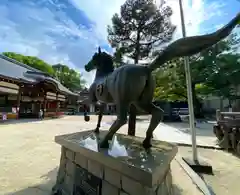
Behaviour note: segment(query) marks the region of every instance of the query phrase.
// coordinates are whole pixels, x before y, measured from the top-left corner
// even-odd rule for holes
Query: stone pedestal
[[[166,142],[158,141],[152,141],[153,146],[150,151],[145,151],[141,145],[143,138],[129,136],[120,134],[116,134],[111,144],[109,149],[101,149],[98,145],[99,141],[107,132],[100,132],[100,134],[96,134],[90,131],[58,136],[55,137],[55,141],[62,146],[61,157],[59,169],[56,184],[53,188],[52,194],[57,195],[173,195],[172,184],[172,179],[170,167],[170,163],[177,153],[177,147]]]

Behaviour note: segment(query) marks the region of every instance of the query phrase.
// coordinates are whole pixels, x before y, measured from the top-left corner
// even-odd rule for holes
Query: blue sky
[[[52,64],[57,63],[63,63],[80,71],[88,81],[89,84],[92,80],[93,74],[84,72],[83,67],[88,61],[96,50],[98,44],[110,53],[112,50],[107,43],[106,36],[107,38],[106,26],[111,23],[111,18],[114,13],[119,12],[120,5],[124,3],[124,0],[0,0],[0,52],[7,51],[11,51],[29,55],[37,56]],[[183,0],[184,4],[185,16],[187,27],[187,36],[211,32],[220,26],[228,22],[231,18],[235,16],[240,9],[240,0]],[[181,37],[180,21],[178,4],[178,0],[168,0],[169,5],[173,8],[172,22],[178,26],[175,38]]]

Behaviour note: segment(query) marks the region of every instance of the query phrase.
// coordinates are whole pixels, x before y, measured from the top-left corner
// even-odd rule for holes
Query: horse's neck
[[[106,72],[102,72],[104,71],[97,70],[96,72],[94,81],[104,78],[108,75],[112,73],[112,71]]]

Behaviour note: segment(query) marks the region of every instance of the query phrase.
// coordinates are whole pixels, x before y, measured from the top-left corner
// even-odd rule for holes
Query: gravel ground
[[[96,126],[96,117],[93,116],[91,121],[86,125],[80,116],[68,116],[61,119],[48,120],[31,122],[26,120],[21,123],[0,125],[0,168],[0,195],[48,195],[55,182],[56,175],[60,157],[60,146],[54,142],[54,136],[63,134],[92,129]],[[221,151],[199,150],[199,153],[213,165],[215,176],[204,176],[205,180],[209,183],[217,194],[231,195],[235,195],[237,191],[237,175],[240,176],[239,165],[240,165],[238,159]],[[177,194],[196,195],[201,194],[191,180],[175,160],[172,163],[172,169],[176,195]],[[190,148],[179,147],[180,154],[185,155],[189,155]],[[145,129],[140,128],[141,124],[137,126],[141,129],[137,131],[137,136],[145,137]],[[103,121],[112,122],[112,117],[110,116],[105,116]],[[126,133],[127,129],[125,125],[120,131],[122,133]],[[236,189],[232,193],[226,191],[232,189]],[[108,129],[106,125],[103,129]]]

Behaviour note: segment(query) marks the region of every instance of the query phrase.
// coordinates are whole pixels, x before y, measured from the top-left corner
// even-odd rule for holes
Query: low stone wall
[[[6,120],[13,119],[17,119],[17,114],[15,113],[9,113],[5,114],[6,116]],[[3,113],[0,113],[0,121],[3,121]]]

